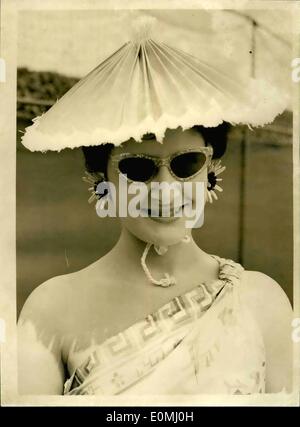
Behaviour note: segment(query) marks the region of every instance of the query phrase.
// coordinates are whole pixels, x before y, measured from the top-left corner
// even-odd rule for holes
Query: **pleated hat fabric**
[[[225,121],[235,124],[247,124],[251,126],[260,126],[272,122],[277,115],[283,112],[287,105],[287,98],[274,86],[264,80],[249,78],[245,80],[237,79],[234,73],[228,75],[196,57],[152,37],[150,28],[154,24],[154,18],[143,16],[136,19],[134,39],[126,43],[82,79],[45,113],[33,120],[33,125],[27,127],[22,139],[23,145],[32,151],[59,151],[63,149],[112,143],[117,146],[131,138],[139,142],[146,133],[154,133],[158,142],[162,142],[166,128],[176,128],[181,126],[183,130],[198,124],[207,127],[214,127]]]

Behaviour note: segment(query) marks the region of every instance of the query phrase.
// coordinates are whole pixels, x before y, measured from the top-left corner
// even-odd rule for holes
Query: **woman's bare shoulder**
[[[40,321],[54,322],[51,324],[57,326],[62,323],[62,320],[69,321],[71,316],[79,312],[82,307],[84,302],[88,303],[89,295],[96,280],[99,290],[105,289],[105,274],[101,274],[101,263],[98,263],[96,269],[96,263],[93,263],[77,271],[52,277],[41,284],[34,289],[27,299],[22,309],[19,320],[23,321],[30,318],[32,320],[37,319]],[[102,300],[100,297],[99,301],[100,305]]]
[[[256,271],[245,270],[242,277],[241,295],[247,305],[254,310],[261,310],[266,311],[276,309],[277,312],[280,307],[285,312],[291,312],[291,306],[287,296],[283,289],[276,281],[266,274]]]
[[[291,326],[292,310],[288,297],[282,288],[276,281],[266,274],[256,271],[251,271],[245,270],[242,277],[241,296],[242,302],[246,305],[259,323],[263,331],[270,336],[271,336],[278,327],[277,325],[281,325],[286,329]]]
[[[267,377],[266,382],[267,392],[279,392],[284,389],[291,390],[292,368],[292,328],[291,330],[293,312],[287,296],[279,284],[273,279],[266,274],[255,271],[245,271],[242,278],[241,295],[241,301],[250,311],[255,319],[261,331],[264,340],[267,362]]]

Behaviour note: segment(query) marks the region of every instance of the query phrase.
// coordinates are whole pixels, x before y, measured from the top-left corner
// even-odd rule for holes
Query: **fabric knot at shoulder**
[[[211,255],[219,262],[220,268],[219,275],[219,279],[228,283],[232,285],[232,286],[237,285],[240,283],[241,277],[244,270],[244,267],[240,264],[232,260],[219,257],[215,255]]]

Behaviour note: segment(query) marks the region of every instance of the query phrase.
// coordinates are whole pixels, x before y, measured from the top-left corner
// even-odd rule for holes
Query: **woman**
[[[164,202],[160,193],[156,212],[151,205],[154,193],[151,183],[179,184],[182,192],[184,183],[192,183],[191,208],[196,207],[195,189],[198,183],[207,186],[206,200],[212,200],[222,167],[211,160],[223,155],[227,125],[211,129],[191,125],[200,123],[193,116],[181,116],[177,121],[164,118],[164,127],[158,119],[148,123],[145,128],[135,126],[132,112],[123,109],[121,114],[102,113],[107,122],[100,141],[112,143],[107,145],[72,142],[73,146],[84,145],[84,152],[93,198],[98,198],[97,211],[100,216],[111,196],[123,229],[118,242],[108,254],[80,271],[52,278],[37,288],[25,303],[19,321],[19,391],[23,394],[94,394],[103,395],[126,394],[193,394],[206,393],[245,394],[287,391],[291,388],[291,341],[290,337],[291,309],[286,297],[278,284],[262,273],[244,270],[241,265],[206,253],[195,244],[187,224],[186,201],[178,203],[178,191],[173,193],[168,203],[169,215],[163,215]],[[138,182],[146,185],[149,206],[142,216],[120,215],[120,176],[125,177],[127,183]],[[170,81],[166,72],[163,85],[161,78],[164,72],[158,61],[151,64],[150,49],[156,49],[154,60],[165,48],[143,40],[134,51],[134,63],[140,73],[148,60],[149,69],[158,71],[149,86],[159,80],[161,89],[155,96],[161,96],[163,109],[168,110],[167,99],[175,94],[166,88],[167,97],[163,92]],[[213,94],[216,83],[209,90],[212,102],[202,123],[207,124],[213,113],[223,115],[222,119],[238,114],[236,103],[231,109],[223,93]],[[131,82],[134,71],[125,63],[131,54],[130,45],[123,58],[118,51],[114,59],[101,65],[98,73],[110,67],[108,75],[114,74],[116,65],[123,61],[124,75],[130,70]],[[92,99],[90,84],[98,76],[92,73],[69,93],[72,101],[85,86]],[[48,123],[58,123],[59,107],[68,101],[68,96],[47,113]],[[113,119],[126,116],[123,132],[107,131]],[[180,58],[190,73],[194,73],[194,60],[183,54]],[[99,191],[102,178],[110,184],[106,192]],[[174,65],[178,59],[178,52],[166,50],[164,58],[173,53]],[[235,90],[233,82],[221,79],[227,89]],[[46,141],[47,119],[40,126]],[[47,144],[41,146],[40,139],[33,139],[33,145],[48,149]],[[127,193],[126,211],[135,195]],[[87,128],[94,129],[86,106],[85,119],[90,119]],[[194,84],[201,73],[197,72],[190,77]],[[98,137],[97,132],[87,132],[85,137]],[[205,67],[212,80],[216,78],[215,73]],[[64,114],[64,125],[73,115]],[[135,98],[127,103],[133,110]],[[177,106],[174,102],[169,108],[174,112]],[[190,83],[187,77],[182,92]],[[120,86],[114,83],[120,97]]]

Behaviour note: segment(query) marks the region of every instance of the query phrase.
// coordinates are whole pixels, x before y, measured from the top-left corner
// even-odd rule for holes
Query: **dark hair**
[[[196,125],[192,128],[201,134],[204,139],[206,145],[210,144],[213,148],[213,159],[220,158],[224,155],[227,147],[227,138],[229,130],[231,126],[228,122],[224,122],[216,127],[205,127]]]
[[[230,126],[228,122],[223,122],[222,124],[216,127],[206,128],[202,126],[195,126],[191,128],[200,133],[204,140],[206,145],[210,144],[213,148],[213,158],[218,158],[222,157],[226,150],[227,144],[227,136]],[[102,145],[94,146],[82,147],[83,154],[84,154],[86,171],[90,172],[103,172],[106,176],[107,164],[109,155],[114,146],[112,143],[108,143]]]

